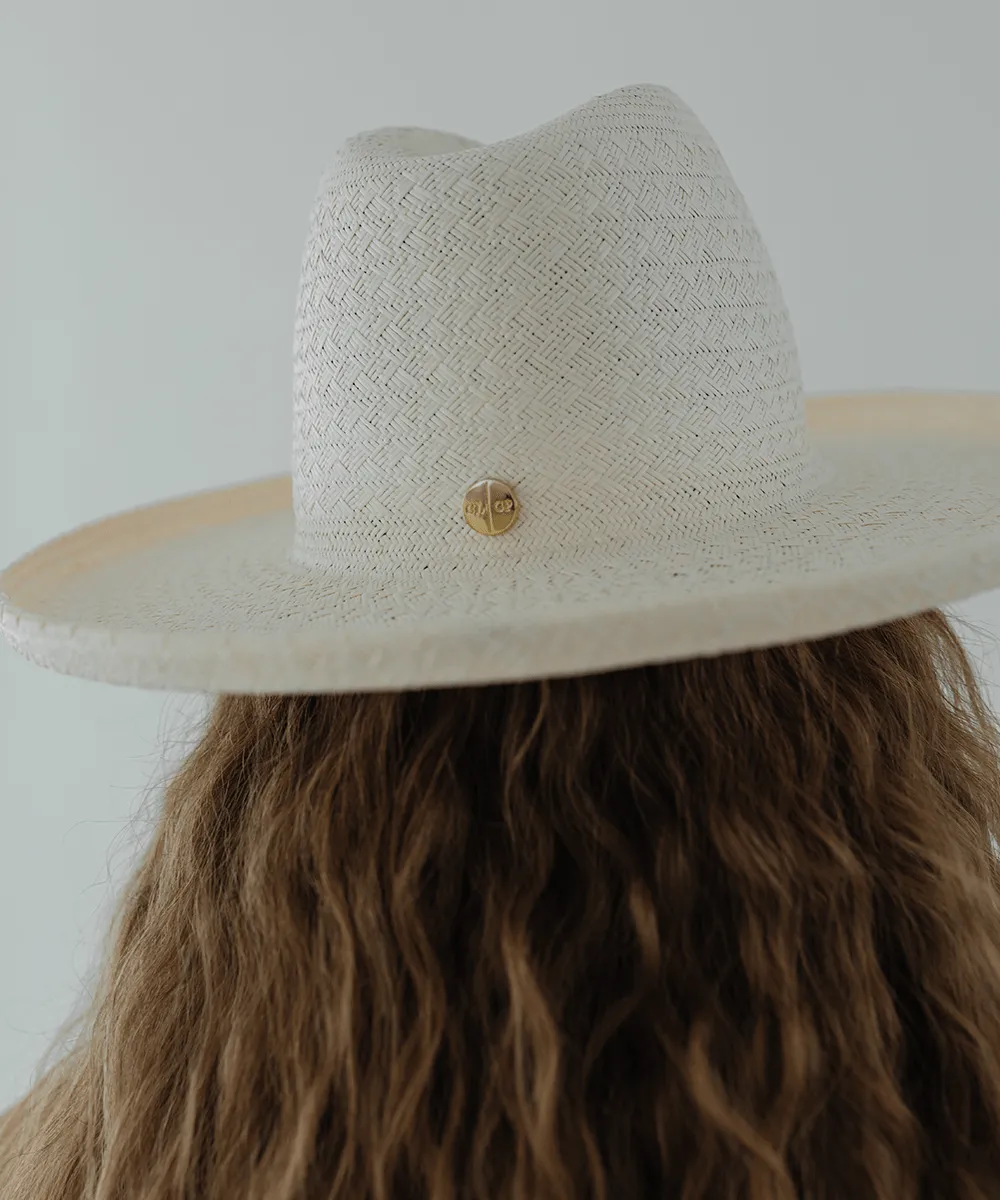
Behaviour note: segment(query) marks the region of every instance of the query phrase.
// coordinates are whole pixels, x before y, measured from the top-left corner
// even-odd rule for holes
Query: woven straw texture
[[[295,485],[297,561],[320,566],[433,559],[514,564],[629,547],[636,539],[705,531],[718,524],[722,496],[742,517],[759,517],[817,485],[819,474],[805,438],[801,379],[791,326],[766,249],[715,144],[692,112],[665,88],[638,87],[603,96],[530,134],[484,148],[416,130],[383,130],[349,140],[321,188],[307,237],[296,328]],[[518,538],[470,539],[457,514],[466,484],[485,475],[513,482],[523,505],[523,527]]]
[[[805,401],[792,326],[765,245],[717,147],[691,110],[667,88],[642,85],[616,90],[522,136],[484,146],[451,134],[410,128],[381,129],[349,139],[322,181],[309,223],[295,325],[292,477],[166,504],[99,523],[38,551],[0,576],[0,626],[21,653],[58,670],[139,686],[216,691],[356,690],[494,681],[597,670],[823,635],[1000,587],[1000,399],[980,396],[890,395]],[[487,476],[514,484],[522,511],[509,533],[485,538],[466,525],[461,506],[468,485]]]

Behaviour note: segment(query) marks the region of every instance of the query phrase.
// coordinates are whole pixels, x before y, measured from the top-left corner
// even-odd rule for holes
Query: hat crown
[[[313,566],[387,568],[424,558],[438,567],[616,551],[645,542],[703,535],[715,525],[759,517],[818,487],[824,473],[808,437],[795,337],[767,250],[719,150],[694,113],[670,89],[642,84],[608,93],[524,135],[488,145],[436,131],[382,128],[347,140],[323,181],[310,220],[296,316],[293,473],[297,560]],[[463,521],[462,500],[470,484],[489,476],[516,486],[523,515],[508,535],[481,539]]]

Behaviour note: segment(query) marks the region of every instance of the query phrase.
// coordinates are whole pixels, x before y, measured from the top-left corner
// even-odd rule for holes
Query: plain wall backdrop
[[[630,83],[666,83],[693,107],[719,144],[770,246],[797,332],[808,391],[904,386],[999,390],[1000,92],[995,62],[1000,8],[989,0],[513,0],[495,4],[427,0],[179,0],[158,4],[121,0],[1,0],[0,90],[0,564],[72,526],[142,502],[289,469],[292,321],[306,219],[321,176],[337,143],[354,132],[388,124],[434,127],[488,141],[525,131],[606,90]],[[203,700],[107,687],[48,674],[3,649],[0,658],[0,1108],[28,1089],[37,1059],[81,996],[118,890],[143,846],[164,779]],[[986,630],[974,648],[995,703],[1000,699],[1000,591],[957,607]]]

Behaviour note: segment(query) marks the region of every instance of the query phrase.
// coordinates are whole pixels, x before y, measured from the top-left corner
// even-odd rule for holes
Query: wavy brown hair
[[[937,611],[808,643],[582,677],[481,687],[337,696],[225,697],[217,702],[198,745],[168,787],[155,832],[116,912],[99,986],[80,1038],[2,1120],[0,1194],[4,1200],[717,1200],[968,1200],[1000,1197],[1000,732],[950,620]]]

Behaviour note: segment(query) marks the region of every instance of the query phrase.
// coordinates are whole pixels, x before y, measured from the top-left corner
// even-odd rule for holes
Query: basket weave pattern
[[[824,476],[807,442],[799,364],[791,325],[766,248],[715,143],[690,109],[666,87],[638,86],[603,96],[528,134],[489,146],[414,129],[384,130],[350,139],[324,180],[312,214],[303,264],[295,334],[294,481],[297,561],[323,567],[360,566],[368,559],[541,561],[714,528],[719,523],[724,496],[740,519],[755,519],[810,493]],[[514,482],[524,510],[515,532],[481,546],[462,520],[461,500],[468,483],[485,475]]]

